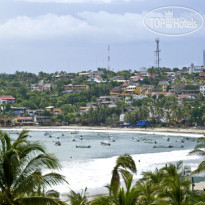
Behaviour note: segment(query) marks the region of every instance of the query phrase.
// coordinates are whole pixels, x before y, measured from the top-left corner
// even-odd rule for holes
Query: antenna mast
[[[107,57],[108,62],[107,69],[110,70],[110,46],[108,44],[108,59]]]
[[[160,55],[161,50],[159,48],[159,42],[160,42],[159,38],[157,38],[155,39],[156,45],[156,49],[155,53],[156,61],[156,66],[159,70],[160,60],[161,62]]]

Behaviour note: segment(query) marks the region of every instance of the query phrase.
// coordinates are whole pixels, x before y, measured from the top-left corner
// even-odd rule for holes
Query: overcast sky
[[[16,71],[40,72],[38,71],[51,72],[59,71],[76,72],[86,70],[95,70],[99,67],[107,67],[107,48],[110,44],[111,68],[115,71],[126,69],[139,70],[140,67],[149,67],[155,65],[154,54],[155,46],[155,38],[160,37],[161,61],[160,66],[172,67],[170,68],[188,66],[192,63],[196,65],[202,65],[203,59],[202,52],[205,47],[205,30],[204,26],[194,33],[184,36],[179,36],[175,37],[156,34],[146,29],[143,23],[144,16],[152,10],[161,7],[173,5],[187,7],[193,9],[204,16],[205,14],[204,0],[0,0],[0,72],[13,73]]]

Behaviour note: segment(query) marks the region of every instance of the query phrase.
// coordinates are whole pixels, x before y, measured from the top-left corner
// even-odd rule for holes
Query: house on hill
[[[71,85],[64,85],[64,93],[68,93],[77,92],[81,91],[88,90],[89,86],[87,85],[75,85],[69,84]]]
[[[15,99],[16,100],[13,96],[9,95],[2,95],[4,96],[0,96],[0,100],[3,101],[5,101],[9,104],[15,103]]]

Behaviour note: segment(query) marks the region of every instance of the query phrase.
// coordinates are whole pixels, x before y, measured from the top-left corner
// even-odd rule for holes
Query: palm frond
[[[58,199],[50,197],[34,196],[36,197],[25,197],[18,199],[17,199],[14,201],[18,204],[25,205],[67,205],[66,203]]]

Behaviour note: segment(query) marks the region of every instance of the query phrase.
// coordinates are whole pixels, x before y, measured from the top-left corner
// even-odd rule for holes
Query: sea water
[[[137,169],[137,174],[133,176],[135,180],[139,179],[144,171],[154,171],[157,167],[158,169],[169,163],[175,163],[181,160],[187,165],[190,165],[192,169],[196,168],[200,161],[199,156],[188,156],[188,153],[193,149],[196,144],[195,140],[187,135],[183,136],[184,143],[178,142],[182,136],[181,134],[143,133],[135,132],[121,132],[111,131],[107,132],[99,131],[76,131],[74,132],[66,130],[49,130],[49,134],[45,135],[45,131],[39,130],[34,130],[30,131],[30,141],[40,141],[46,148],[49,153],[54,153],[61,162],[62,168],[59,172],[64,175],[69,183],[69,185],[63,185],[55,187],[61,194],[67,193],[71,190],[79,191],[87,187],[88,189],[89,195],[101,194],[102,193],[107,193],[107,189],[104,186],[110,183],[112,170],[115,165],[117,157],[126,153],[132,156],[136,163]],[[180,147],[182,144],[183,148],[152,148],[158,145],[162,145],[166,146],[171,145]],[[108,146],[104,146],[100,143],[106,140],[112,145]],[[76,146],[92,146],[89,148],[76,148]],[[56,146],[55,143],[57,141],[61,142],[61,146]],[[19,135],[16,134],[11,134],[14,139]],[[169,137],[171,141],[166,141],[165,137]]]

